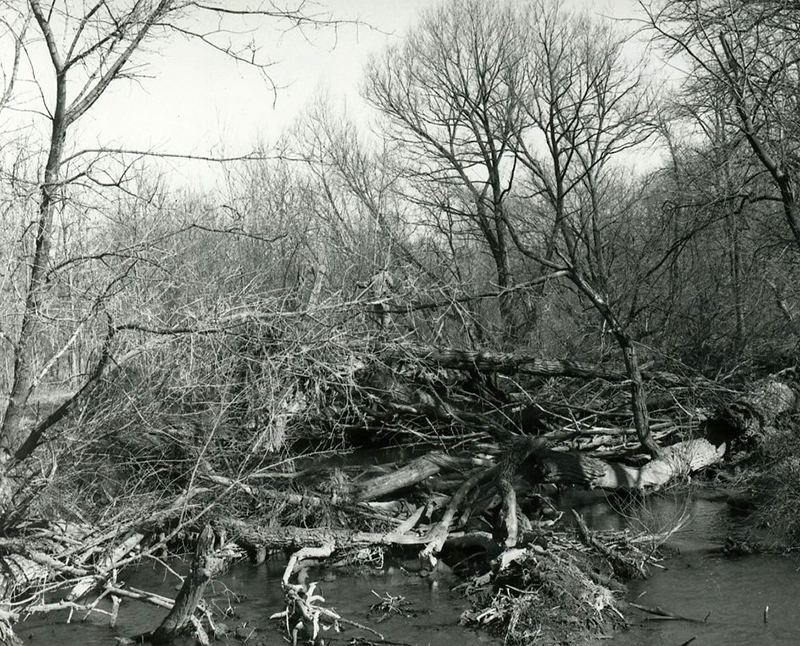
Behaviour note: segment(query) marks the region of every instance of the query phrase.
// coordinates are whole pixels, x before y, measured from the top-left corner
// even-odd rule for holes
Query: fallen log
[[[441,348],[410,343],[395,343],[385,346],[380,352],[380,359],[388,364],[409,360],[441,368],[461,370],[477,370],[483,373],[515,374],[520,372],[535,376],[548,377],[565,377],[585,379],[593,379],[597,378],[613,382],[625,382],[630,378],[624,370],[615,370],[594,364],[570,360],[545,359],[526,352],[496,352],[484,350],[472,350],[453,348]],[[643,371],[643,377],[672,385],[687,385],[699,381],[705,381],[701,377],[689,378],[662,371]]]
[[[548,360],[522,352],[512,353],[429,347],[413,344],[392,344],[383,349],[380,355],[381,359],[388,363],[412,360],[443,368],[463,370],[477,370],[481,372],[495,372],[509,374],[522,371],[537,376],[554,377],[599,378],[611,381],[623,381],[628,378],[624,372],[609,370],[595,365],[569,360]]]
[[[92,567],[90,575],[78,580],[68,595],[68,599],[75,601],[104,585],[116,570],[135,560],[138,556],[131,556],[150,532],[166,521],[185,512],[193,498],[208,490],[201,488],[194,488],[176,497],[171,503],[145,517],[132,520],[126,526],[116,527],[93,539],[93,544],[75,560],[80,565],[86,564],[91,558],[96,558],[99,549],[108,550],[108,543],[114,541],[118,536],[127,534],[126,538],[100,557]]]
[[[92,575],[86,577],[77,583],[70,592],[68,596],[68,600],[75,601],[83,597],[93,590],[97,588],[117,566],[118,562],[133,551],[145,538],[144,534],[136,532],[129,536],[101,559]]]
[[[433,452],[414,460],[405,466],[391,473],[374,478],[358,485],[354,488],[353,497],[356,502],[365,502],[373,500],[407,487],[412,486],[440,472],[441,468],[452,468],[461,464],[465,461],[455,459],[438,452]]]
[[[480,471],[467,479],[449,501],[442,519],[433,529],[427,539],[427,544],[420,556],[421,561],[432,570],[436,565],[438,555],[450,535],[451,526],[457,512],[471,490],[483,481],[493,477],[496,472],[495,468]]]
[[[703,438],[696,438],[665,447],[660,457],[638,467],[608,461],[575,452],[563,452],[546,449],[533,450],[521,469],[537,482],[545,483],[581,485],[590,488],[616,489],[621,488],[636,489],[663,486],[675,478],[685,476],[717,463],[723,458],[726,450],[725,444],[716,445]]]
[[[519,472],[528,480],[537,484],[545,483],[578,485],[588,488],[621,489],[640,489],[663,486],[675,478],[685,476],[720,461],[725,454],[726,444],[715,445],[703,438],[689,440],[664,448],[658,457],[639,467],[610,462],[576,452],[555,451],[545,448],[542,438],[523,438],[516,441],[501,457],[497,474],[497,487],[503,498],[502,516],[506,530],[506,547],[516,546],[518,534],[518,508],[513,481],[514,475]]]
[[[294,550],[310,546],[332,545],[335,550],[355,546],[380,545],[406,545],[423,544],[426,538],[410,534],[403,534],[393,531],[388,533],[364,532],[354,530],[294,527],[263,527],[254,523],[232,518],[216,520],[217,524],[226,530],[234,541],[247,551],[263,548],[281,550]]]
[[[90,532],[89,528],[74,524],[53,524],[52,528],[39,526],[21,527],[17,538],[0,538],[0,597],[7,599],[44,585],[55,576],[67,578],[86,576],[90,570],[72,558],[75,542],[79,543]]]

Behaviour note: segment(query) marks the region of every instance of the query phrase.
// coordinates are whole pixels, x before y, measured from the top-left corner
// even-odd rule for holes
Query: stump
[[[189,574],[187,575],[175,601],[173,608],[157,629],[152,633],[146,636],[144,640],[156,644],[169,644],[194,620],[194,613],[203,596],[205,588],[210,580],[220,572],[224,560],[214,557],[214,533],[210,526],[206,525],[198,538],[194,557]],[[201,630],[199,623],[195,623],[195,630]],[[204,635],[198,635],[202,642]]]

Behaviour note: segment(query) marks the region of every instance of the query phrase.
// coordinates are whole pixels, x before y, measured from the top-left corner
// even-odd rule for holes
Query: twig
[[[702,620],[679,615],[665,611],[659,607],[651,607],[631,602],[630,603],[631,606],[645,612],[653,615],[657,618],[663,620],[669,620],[684,621],[694,623],[703,623]]]

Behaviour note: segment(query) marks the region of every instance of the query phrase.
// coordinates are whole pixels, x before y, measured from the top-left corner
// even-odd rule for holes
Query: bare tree
[[[653,454],[659,452],[649,433],[644,388],[633,339],[621,317],[608,255],[621,204],[610,197],[615,160],[650,137],[653,106],[643,74],[627,61],[627,40],[606,23],[561,9],[555,2],[541,1],[523,9],[507,4],[491,8],[483,2],[457,0],[425,15],[403,48],[391,49],[368,69],[366,96],[396,127],[390,134],[413,154],[411,181],[416,182],[429,207],[458,218],[465,227],[459,232],[479,240],[494,261],[497,285],[506,292],[500,303],[506,339],[514,338],[510,292],[514,282],[512,260],[517,250],[533,262],[533,271],[567,275],[575,288],[592,303],[621,349],[632,384],[631,398],[636,428],[643,445]]]
[[[520,94],[524,121],[513,146],[520,162],[527,170],[533,197],[522,218],[515,219],[512,231],[519,250],[552,270],[565,270],[571,282],[592,304],[619,345],[631,383],[631,399],[635,425],[641,444],[654,456],[660,450],[651,438],[645,401],[646,396],[634,343],[615,302],[608,255],[611,225],[621,204],[608,196],[610,173],[620,154],[634,148],[650,138],[653,107],[642,72],[636,72],[625,56],[626,37],[617,33],[612,26],[583,14],[572,14],[552,2],[534,4],[527,25],[528,56]]]
[[[126,177],[131,167],[129,163],[114,163],[120,157],[110,149],[78,150],[71,138],[75,125],[91,110],[113,83],[135,76],[138,55],[148,42],[175,33],[198,39],[240,62],[265,70],[268,62],[262,60],[253,42],[238,43],[230,30],[222,27],[209,31],[202,30],[203,16],[216,15],[219,20],[283,21],[288,28],[302,28],[333,24],[331,16],[303,14],[304,7],[283,10],[271,5],[267,8],[245,2],[179,2],[175,0],[135,0],[111,3],[101,0],[81,5],[59,0],[28,0],[31,26],[25,30],[27,16],[12,2],[2,3],[9,16],[19,16],[11,29],[16,45],[13,67],[6,77],[12,79],[22,76],[20,60],[26,61],[26,75],[38,92],[38,105],[33,108],[28,100],[21,107],[46,121],[49,133],[41,169],[37,174],[38,198],[35,217],[28,228],[30,243],[20,319],[12,328],[14,361],[8,400],[0,427],[0,443],[22,460],[31,453],[42,433],[26,431],[26,411],[31,394],[55,361],[60,350],[42,362],[37,359],[36,341],[52,281],[55,236],[54,223],[61,210],[76,199],[75,183],[80,180],[98,194],[113,188],[125,189]],[[90,380],[98,375],[114,331],[111,324],[96,369],[90,371]],[[13,83],[7,80],[2,101],[8,104],[12,97]],[[102,311],[106,295],[99,296],[93,307],[95,317]],[[112,292],[118,278],[106,285]],[[102,263],[104,256],[98,255],[93,260]],[[28,181],[17,176],[11,181]],[[75,395],[85,392],[81,387]]]
[[[800,86],[800,41],[799,37],[800,9],[795,3],[785,3],[769,0],[728,2],[713,0],[709,2],[685,3],[661,2],[642,6],[646,16],[644,24],[666,47],[666,54],[688,60],[691,75],[706,85],[733,108],[737,116],[737,125],[755,157],[771,177],[776,193],[773,198],[781,204],[782,214],[796,245],[800,245],[800,210],[797,199],[798,160],[795,152],[800,133],[797,117],[797,99]]]
[[[523,58],[519,31],[515,27],[518,10],[510,3],[491,3],[484,0],[457,0],[424,13],[421,20],[402,45],[390,48],[378,59],[372,61],[367,71],[365,93],[371,104],[387,117],[393,128],[391,136],[406,148],[414,181],[425,188],[417,197],[421,202],[463,223],[462,234],[480,240],[493,262],[496,285],[501,290],[500,309],[505,338],[513,338],[515,326],[510,288],[515,281],[511,257],[512,244],[509,238],[505,203],[513,182],[515,162],[512,146],[519,128],[519,105],[515,94]]]

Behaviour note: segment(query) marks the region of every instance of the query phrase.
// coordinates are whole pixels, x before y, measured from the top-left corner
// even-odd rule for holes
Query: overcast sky
[[[265,30],[255,35],[264,52],[275,64],[270,73],[279,88],[276,95],[253,68],[238,64],[205,46],[176,39],[158,43],[158,48],[145,57],[144,77],[137,83],[118,82],[78,124],[80,140],[84,146],[102,145],[203,155],[211,153],[233,155],[245,153],[260,141],[268,144],[293,123],[313,96],[324,90],[334,97],[345,97],[350,108],[359,109],[357,89],[363,66],[369,55],[402,36],[423,8],[434,5],[437,0],[330,0],[327,5],[336,18],[359,19],[378,28],[344,26],[339,29],[283,34],[276,30]],[[589,3],[594,10],[618,17],[629,16],[636,0],[607,0],[602,4],[588,0],[577,0]],[[207,172],[177,164],[173,167],[190,181],[194,172]]]

